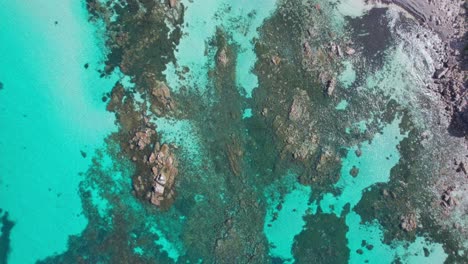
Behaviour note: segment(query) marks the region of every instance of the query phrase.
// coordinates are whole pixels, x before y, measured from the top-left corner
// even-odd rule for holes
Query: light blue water
[[[252,109],[250,108],[246,108],[248,109],[244,109],[242,116],[243,119],[249,118],[253,116]]]
[[[343,69],[343,70],[338,77],[339,82],[341,83],[344,88],[349,88],[356,80],[356,73],[351,62],[349,61],[343,61],[342,64],[344,68]]]
[[[370,187],[374,184],[381,182],[388,182],[390,175],[390,171],[398,162],[400,157],[397,146],[404,136],[400,134],[399,124],[401,120],[396,120],[392,123],[385,126],[381,134],[379,133],[374,136],[372,143],[364,142],[360,148],[362,154],[359,158],[354,152],[359,148],[356,146],[348,149],[348,156],[343,160],[339,182],[334,186],[342,191],[340,195],[335,197],[331,194],[326,195],[320,204],[321,207],[324,212],[334,212],[337,216],[341,215],[342,210],[346,203],[350,203],[352,209],[362,198],[362,193],[366,188]],[[354,178],[350,173],[353,167],[359,169],[359,174]]]
[[[294,257],[292,253],[292,248],[294,241],[294,237],[302,231],[305,224],[303,217],[310,213],[315,214],[317,208],[317,204],[309,204],[309,198],[312,192],[310,186],[305,186],[297,183],[295,175],[289,174],[280,182],[270,187],[267,196],[269,196],[267,213],[265,217],[264,228],[264,232],[270,245],[270,256],[282,259],[286,263],[294,263]],[[288,187],[288,193],[281,198],[278,191],[279,186]],[[281,210],[276,206],[281,205]]]
[[[82,1],[60,0],[12,1],[0,0],[0,79],[4,84],[4,89],[0,91],[0,196],[0,207],[10,213],[10,218],[16,222],[11,234],[11,252],[8,263],[28,263],[65,250],[68,236],[72,234],[79,234],[88,222],[82,214],[81,202],[77,192],[77,187],[80,180],[78,173],[87,170],[94,149],[102,144],[104,136],[116,129],[113,116],[105,111],[105,107],[101,100],[102,93],[109,90],[117,78],[109,79],[100,79],[95,69],[102,58],[102,47],[87,19],[87,14]],[[85,151],[89,156],[85,159],[81,157],[80,150]],[[90,68],[86,71],[82,65],[90,62]],[[54,25],[54,21],[58,21],[58,25]]]
[[[348,105],[348,102],[345,100],[341,100],[335,108],[337,110],[342,111],[346,109]]]

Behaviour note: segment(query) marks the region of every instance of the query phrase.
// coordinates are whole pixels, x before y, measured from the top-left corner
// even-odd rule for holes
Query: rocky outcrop
[[[417,217],[415,213],[410,213],[404,216],[401,216],[400,221],[401,219],[400,226],[404,231],[409,232],[410,232],[416,229],[417,227]]]
[[[148,163],[151,167],[152,186],[151,191],[148,195],[149,200],[153,205],[160,206],[164,203],[168,203],[173,201],[175,194],[173,188],[174,184],[178,171],[174,154],[170,150],[168,145],[164,144],[160,147],[157,143],[154,150],[149,156]]]
[[[151,104],[150,108],[152,112],[159,116],[163,115],[175,109],[176,107],[174,100],[172,99],[169,87],[163,82],[158,80],[154,74],[150,73],[145,73],[144,78],[144,82],[146,86],[151,87],[151,95],[150,100]]]
[[[457,205],[457,200],[454,198],[453,198],[451,194],[452,192],[455,188],[454,187],[450,187],[446,189],[441,196],[441,200],[440,205],[444,208],[449,209]]]
[[[336,86],[336,78],[334,77],[332,77],[331,80],[328,81],[327,88],[327,92],[328,96],[332,96]]]
[[[299,121],[301,118],[308,119],[308,112],[306,108],[307,100],[308,99],[307,95],[305,91],[301,91],[301,93],[293,97],[293,101],[290,110],[289,115],[289,119],[292,121]]]
[[[139,150],[143,150],[145,147],[151,143],[151,137],[156,133],[153,129],[149,128],[147,128],[143,131],[140,131],[136,132],[134,137],[133,137],[131,141],[130,148],[133,149],[137,146]]]
[[[178,1],[179,0],[169,0],[168,3],[169,1],[169,5],[172,9],[173,8],[177,7]]]
[[[136,132],[130,142],[129,150],[132,152],[132,159],[135,163],[137,168],[137,175],[133,179],[133,188],[138,198],[146,199],[154,205],[159,207],[166,208],[172,203],[175,197],[174,185],[176,177],[178,173],[176,157],[172,152],[170,146],[166,144],[161,145],[157,140],[156,132],[152,127],[147,127]]]
[[[281,58],[279,56],[275,55],[273,56],[272,56],[271,60],[274,65],[278,66],[280,63],[281,62]]]
[[[283,139],[285,145],[283,151],[286,153],[291,153],[294,158],[300,160],[307,160],[316,154],[318,149],[318,143],[319,139],[314,131],[314,125],[315,123],[312,119],[310,114],[311,101],[308,94],[305,90],[297,89],[297,91],[293,98],[287,118],[277,115],[272,122],[278,136]]]

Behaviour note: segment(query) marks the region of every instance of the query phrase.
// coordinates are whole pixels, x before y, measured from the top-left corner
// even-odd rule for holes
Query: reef
[[[129,0],[116,3],[86,0],[91,22],[104,22],[109,52],[100,73],[104,77],[118,70],[125,76],[103,98],[109,112],[114,113],[119,130],[108,137],[105,150],[98,153],[80,188],[89,224],[81,236],[71,237],[68,252],[47,259],[43,262],[153,262],[280,263],[291,260],[300,263],[341,263],[351,260],[369,260],[377,250],[408,245],[422,238],[441,246],[449,262],[463,262],[468,257],[463,244],[468,237],[466,220],[457,225],[457,220],[466,217],[466,156],[461,154],[466,148],[466,106],[465,53],[456,52],[462,41],[460,34],[466,29],[460,19],[461,8],[446,2],[422,4],[412,1],[376,1],[362,14],[351,16],[337,15],[339,4],[325,1],[277,1],[275,10],[262,23],[255,38],[251,40],[256,61],[250,73],[259,81],[250,96],[240,84],[238,64],[245,49],[236,39],[239,29],[246,36],[249,22],[237,17],[228,20],[228,25],[220,23],[201,49],[208,62],[199,66],[207,75],[192,77],[200,69],[177,64],[178,46],[190,32],[183,33],[189,26],[184,20],[192,2],[174,0],[166,1]],[[292,205],[291,222],[299,223],[298,233],[292,235],[289,255],[276,255],[268,230],[285,212],[290,194],[307,187],[303,214],[295,214],[300,206]],[[383,238],[352,240],[355,231],[377,226]],[[216,11],[215,22],[232,10],[227,7]],[[427,257],[432,254],[426,245],[416,252]],[[170,64],[176,65],[173,77],[167,71]],[[100,197],[106,205],[101,208],[95,202]],[[448,17],[441,15],[447,7],[452,11]],[[392,261],[399,261],[400,253],[394,253]],[[106,157],[110,157],[112,165],[106,167]],[[244,16],[254,20],[256,12]],[[412,55],[425,58],[422,63]],[[341,206],[342,197],[349,199]]]

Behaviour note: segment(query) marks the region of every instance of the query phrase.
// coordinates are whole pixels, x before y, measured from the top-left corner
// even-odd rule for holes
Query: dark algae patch
[[[10,235],[15,223],[8,218],[8,212],[4,211],[0,209],[1,230],[0,241],[0,263],[7,263],[8,255],[11,249],[10,240]]]
[[[347,229],[344,218],[339,218],[333,215],[318,214],[320,215],[306,217],[306,224],[304,230],[297,237],[293,249],[294,255],[297,263],[346,263],[349,257],[349,250],[347,247],[346,233]]]

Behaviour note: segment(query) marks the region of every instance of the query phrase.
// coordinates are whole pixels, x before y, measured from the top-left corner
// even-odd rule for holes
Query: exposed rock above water
[[[155,136],[155,131],[149,128],[147,128],[143,131],[140,131],[136,132],[134,138],[133,136],[132,142],[130,145],[130,149],[134,149],[136,145],[140,151],[147,147],[151,142],[151,138],[154,134]]]
[[[138,166],[138,175],[134,177],[133,184],[134,189],[138,197],[143,197],[148,200],[154,205],[166,208],[173,202],[175,198],[174,185],[176,177],[178,173],[177,165],[177,161],[168,144],[161,144],[154,140],[156,133],[152,128],[147,128],[142,131],[137,131],[130,142],[130,150],[134,152],[133,160]]]
[[[171,7],[172,8],[176,7],[179,1],[180,0],[168,0],[170,8]]]
[[[222,66],[226,66],[228,62],[227,54],[226,53],[226,49],[223,48],[219,53],[218,56],[218,61]]]
[[[412,213],[409,214],[404,216],[403,215],[400,219],[401,221],[400,225],[403,230],[407,232],[410,232],[416,229],[417,227],[417,219],[416,214]]]

